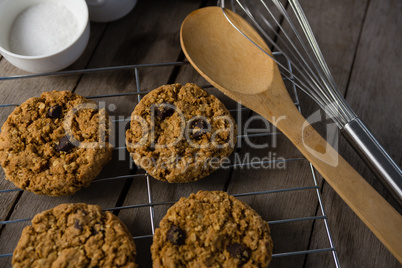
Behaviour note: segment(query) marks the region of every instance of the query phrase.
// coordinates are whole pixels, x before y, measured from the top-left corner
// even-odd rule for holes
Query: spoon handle
[[[314,130],[296,108],[292,109],[287,108],[286,118],[278,122],[277,126],[295,145],[299,150],[313,165],[329,184],[356,214],[370,229],[397,259],[402,263],[402,216],[362,177],[337,152],[323,137]]]

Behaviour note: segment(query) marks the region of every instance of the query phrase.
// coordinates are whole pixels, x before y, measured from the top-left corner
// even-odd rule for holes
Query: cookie
[[[270,230],[268,225],[253,209],[243,202],[224,192],[216,191],[200,191],[196,194],[192,194],[187,198],[182,198],[170,208],[160,223],[160,227],[156,229],[151,248],[153,267],[237,267],[241,266],[248,267],[267,267],[271,260],[273,245],[270,235]]]
[[[184,87],[179,84],[165,85],[154,90],[143,97],[132,113],[130,127],[126,132],[126,140],[127,148],[136,164],[145,170],[156,179],[173,183],[182,183],[194,181],[204,177],[220,167],[224,161],[228,162],[227,158],[232,152],[236,141],[237,127],[230,113],[218,99],[194,84],[187,83]]]
[[[1,129],[0,138],[0,163],[6,173],[6,179],[11,181],[19,188],[39,194],[55,196],[69,195],[88,185],[99,173],[104,165],[111,159],[112,147],[109,141],[110,131],[108,115],[104,109],[98,109],[95,103],[68,91],[44,92],[40,97],[28,99],[11,113]]]
[[[54,208],[38,214],[32,219],[32,225],[24,228],[20,239],[13,253],[12,262],[13,267],[73,267],[77,268],[82,267],[136,267],[135,259],[136,255],[136,248],[132,236],[125,226],[116,216],[109,212],[103,212],[100,206],[78,203],[76,204],[65,204],[59,205]]]

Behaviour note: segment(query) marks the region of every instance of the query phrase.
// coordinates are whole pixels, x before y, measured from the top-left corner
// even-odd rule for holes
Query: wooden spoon
[[[401,263],[402,261],[402,216],[373,189],[313,128],[307,122],[296,108],[287,91],[276,63],[268,56],[234,28],[225,17],[220,7],[207,7],[194,11],[182,23],[180,39],[182,48],[187,58],[195,69],[210,83],[231,98],[261,115],[281,130],[298,149],[313,165],[339,195]],[[226,14],[235,25],[252,40],[267,52],[271,54],[270,50],[258,33],[242,18],[235,13],[225,9]]]

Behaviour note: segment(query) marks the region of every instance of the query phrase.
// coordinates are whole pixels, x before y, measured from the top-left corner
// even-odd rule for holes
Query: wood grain
[[[370,1],[358,45],[349,84],[347,86],[347,101],[361,118],[366,122],[382,144],[400,166],[401,164],[401,142],[399,137],[401,132],[400,115],[396,111],[401,99],[398,89],[400,85],[400,73],[396,73],[392,70],[400,68],[401,58],[397,44],[401,42],[401,37],[395,25],[400,25],[401,4],[397,1]],[[376,265],[380,267],[400,267],[400,263],[381,245],[378,245],[378,241],[358,219],[351,212],[329,186],[323,188],[324,204],[327,212],[334,216],[328,220],[337,248],[337,252],[341,261],[341,265],[369,267]],[[397,206],[369,170],[350,147],[345,140],[340,139],[340,152],[350,164],[356,168],[371,184],[379,192],[398,209]],[[320,256],[315,257],[309,256],[307,264],[309,266],[319,262],[325,263]],[[348,241],[347,246],[343,246],[345,242],[339,241]],[[366,252],[362,253],[361,248],[365,248]],[[350,224],[341,224],[348,221]]]
[[[313,0],[301,1],[332,72],[342,92],[347,91],[347,99],[397,161],[401,162],[400,126],[400,115],[396,112],[401,101],[398,91],[400,84],[400,56],[398,52],[401,5],[398,1],[356,0]],[[132,12],[121,20],[109,24],[91,23],[93,34],[90,45],[81,59],[69,68],[98,67],[183,60],[179,45],[179,25],[186,15],[203,4],[214,5],[216,1],[150,1],[140,0]],[[266,190],[313,185],[309,163],[305,160],[289,161],[284,169],[271,168],[252,169],[242,168],[217,171],[207,178],[195,183],[180,185],[171,185],[149,178],[153,202],[172,201],[202,189],[222,189],[234,194]],[[400,267],[399,263],[345,204],[329,185],[319,179],[318,182],[341,267]],[[84,202],[100,204],[106,209],[119,205],[148,204],[147,183],[145,177],[134,177],[130,179],[95,182],[89,188],[69,197],[59,199],[38,196],[28,193],[0,193],[0,220],[28,218],[42,210],[63,202]],[[72,76],[35,78],[22,80],[0,81],[1,96],[0,104],[19,103],[50,88],[74,90],[84,96],[137,91],[134,69],[128,69],[123,71],[106,72]],[[320,215],[316,191],[312,190],[286,192],[240,197],[254,208],[268,221]],[[329,247],[323,219],[318,219],[271,225],[275,244],[275,253]],[[140,90],[148,90],[169,82],[195,82],[201,85],[207,84],[190,65],[175,67],[138,68]],[[284,135],[251,138],[250,142],[270,145],[268,149],[253,149],[242,139],[237,151],[242,157],[248,152],[253,156],[267,156],[268,151],[287,158],[300,158],[300,154]],[[334,267],[331,251],[274,258],[271,267]],[[134,236],[151,234],[149,207],[129,208],[114,212],[126,223]],[[137,102],[137,96],[95,99],[114,110],[109,112],[116,118],[127,118]],[[0,254],[11,253],[21,230],[28,222],[0,225]],[[387,198],[387,194],[341,138],[340,143],[341,154]],[[102,172],[101,176],[126,175],[129,170],[128,157],[120,151],[115,151],[114,160]],[[152,238],[135,239],[138,246],[140,263],[144,267],[150,267],[149,248]],[[23,73],[0,58],[0,76],[7,76]],[[170,204],[154,206],[154,222],[156,228]],[[316,106],[301,94],[302,111],[307,116],[316,110]],[[231,109],[237,106],[215,89],[206,89],[216,95]],[[0,124],[4,121],[13,108],[0,108]],[[13,185],[1,179],[0,189],[14,189]],[[0,258],[0,267],[9,267],[10,258]],[[260,120],[255,120],[252,125],[262,130],[266,125]],[[245,120],[254,114],[247,111],[239,116]],[[383,121],[378,111],[384,111],[388,118]],[[378,87],[383,94],[376,94]]]

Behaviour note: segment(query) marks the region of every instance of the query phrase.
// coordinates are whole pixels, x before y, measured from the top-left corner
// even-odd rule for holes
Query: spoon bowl
[[[402,263],[402,253],[400,249],[400,241],[402,241],[402,216],[357,173],[311,126],[296,108],[288,93],[276,63],[267,54],[272,55],[268,47],[256,31],[241,17],[232,11],[218,7],[206,7],[193,12],[183,22],[180,34],[181,45],[185,55],[194,68],[210,83],[229,97],[263,116],[285,134],[289,139],[310,162],[339,195],[394,255]]]
[[[206,8],[207,12],[203,12],[206,10],[197,10],[184,22],[181,31],[182,46],[186,48],[186,53],[192,56],[187,58],[203,76],[207,77],[208,81],[213,84],[226,93],[231,93],[226,89],[244,94],[255,94],[268,90],[273,81],[273,76],[266,74],[274,72],[279,75],[279,71],[275,62],[271,60],[266,60],[267,55],[263,52],[271,53],[267,45],[248,23],[231,11],[227,11],[227,15],[234,24],[245,32],[250,33],[250,38],[261,47],[264,51],[260,50],[250,42],[244,42],[245,37],[240,34],[227,20],[220,9],[212,8]],[[219,28],[214,26],[219,24]],[[225,68],[221,69],[224,64]]]

